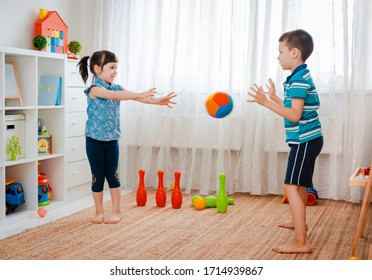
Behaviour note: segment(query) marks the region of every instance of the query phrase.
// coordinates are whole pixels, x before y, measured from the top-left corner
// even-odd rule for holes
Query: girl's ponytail
[[[84,82],[85,85],[88,78],[89,74],[88,71],[88,64],[89,56],[82,57],[78,64],[79,70],[79,72]]]

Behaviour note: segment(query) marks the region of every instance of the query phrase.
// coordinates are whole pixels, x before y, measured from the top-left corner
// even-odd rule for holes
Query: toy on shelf
[[[70,52],[67,57],[68,59],[79,60],[79,56],[77,54],[81,51],[82,47],[81,43],[75,40],[72,40],[68,45],[68,49]]]
[[[40,172],[40,167],[41,163],[39,161],[38,164],[38,206],[45,206],[50,204],[50,200],[51,196],[52,188],[49,180],[45,174]]]
[[[23,188],[21,184],[16,182],[17,179],[11,178],[7,178],[6,181],[6,206],[5,213],[8,214],[12,212],[18,207],[24,204],[25,203],[24,194]]]
[[[42,36],[46,37],[47,43],[46,47],[43,50],[54,53],[67,54],[68,52],[68,27],[56,11],[48,11],[44,9],[40,9],[39,15],[39,19],[35,23],[34,36]]]
[[[53,151],[52,149],[53,145],[52,140],[52,135],[49,134],[48,131],[44,125],[44,121],[43,120],[39,118],[38,121],[38,155],[51,155]]]
[[[39,216],[40,217],[42,218],[46,216],[47,212],[47,209],[43,207],[39,207],[37,212]]]
[[[33,38],[33,44],[34,48],[40,51],[46,47],[47,45],[47,41],[46,37],[42,36],[43,35],[38,35]]]
[[[22,146],[21,148],[19,137],[16,135],[12,135],[12,136],[9,140],[8,138],[8,143],[6,146],[6,153],[11,155],[11,159],[12,161],[16,161],[17,160],[17,156],[22,154]]]

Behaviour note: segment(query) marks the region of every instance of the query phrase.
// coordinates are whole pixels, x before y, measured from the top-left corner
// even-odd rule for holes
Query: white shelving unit
[[[53,190],[51,194],[50,204],[46,207],[50,210],[62,207],[66,202],[65,171],[65,93],[66,59],[65,55],[13,48],[0,47],[0,128],[1,132],[0,143],[0,209],[5,209],[6,205],[5,192],[5,178],[17,178],[17,182],[22,184],[25,195],[25,203],[7,216],[5,210],[0,212],[0,226],[9,225],[34,216],[38,207],[38,162],[41,162],[41,172],[47,175]],[[24,147],[22,147],[24,157],[15,161],[6,160],[5,116],[11,114],[24,114]],[[57,106],[38,106],[38,84],[42,75],[62,76],[61,105]],[[20,106],[18,99],[5,99],[5,63],[9,61],[15,63],[20,83],[23,106]],[[53,153],[49,155],[38,156],[37,148],[38,132],[38,118],[42,118],[49,132],[53,137]]]
[[[86,87],[79,73],[76,60],[67,60],[66,67],[66,111],[66,177],[67,201],[71,201],[91,194],[91,173],[89,163],[87,159],[85,148],[85,125],[87,118],[86,109],[87,111],[87,99],[84,90]]]

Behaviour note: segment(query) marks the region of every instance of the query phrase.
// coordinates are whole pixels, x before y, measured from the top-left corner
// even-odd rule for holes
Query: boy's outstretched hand
[[[254,84],[250,89],[252,92],[249,91],[248,94],[249,95],[253,97],[253,99],[249,100],[246,101],[251,102],[256,102],[261,105],[264,106],[267,101],[269,101],[269,100],[266,95],[267,93],[263,90],[262,86],[259,87],[255,82]]]
[[[282,103],[282,100],[276,95],[275,86],[274,82],[270,78],[266,84],[266,86],[268,90],[267,92],[263,90],[262,86],[258,88],[257,84],[255,84],[249,89],[254,93],[248,92],[249,96],[250,95],[255,99],[249,100],[247,101],[250,102],[256,102],[260,104],[260,105],[264,105],[266,101],[270,100],[276,103]]]

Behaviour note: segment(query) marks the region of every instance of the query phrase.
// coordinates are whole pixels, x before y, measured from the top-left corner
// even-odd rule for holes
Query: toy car
[[[317,199],[318,199],[318,195],[317,191],[313,188],[307,188],[307,198],[308,196],[307,205],[310,206],[311,206],[315,204]]]
[[[15,210],[16,208],[25,203],[24,197],[24,193],[22,185],[19,183],[12,183],[7,185],[6,186],[6,214],[8,214]]]
[[[317,191],[313,188],[306,188],[307,194],[307,206],[311,206],[315,204],[317,199],[318,199],[318,195]],[[285,194],[282,198],[281,203],[281,204],[286,203],[288,203],[288,200]]]

